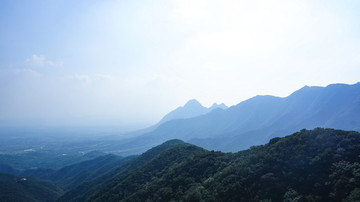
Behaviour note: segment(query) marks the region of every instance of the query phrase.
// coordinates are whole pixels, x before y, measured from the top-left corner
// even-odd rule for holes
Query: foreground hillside
[[[39,180],[31,177],[29,178],[19,177],[12,175],[8,174],[0,173],[0,202],[24,202],[47,201],[54,201],[63,194],[62,190],[49,182]]]
[[[75,188],[65,193],[58,201],[84,201],[90,196],[102,187],[106,185],[115,181],[121,181],[127,178],[135,171],[142,168],[150,162],[153,162],[153,166],[158,167],[156,159],[159,155],[168,150],[172,148],[177,148],[177,146],[195,148],[194,152],[200,151],[204,151],[202,148],[195,147],[180,140],[170,140],[149,150],[144,153],[136,158],[110,171],[105,173],[101,176],[93,179],[94,180],[85,181],[81,184]],[[189,152],[184,152],[178,155],[177,154],[176,159],[167,162],[172,165],[175,161],[180,161],[189,156]],[[139,175],[140,180],[145,181],[149,179],[143,177],[143,175]],[[153,171],[149,170],[152,174],[155,170]]]
[[[63,196],[61,201],[190,201],[337,201],[355,201],[360,200],[360,134],[356,132],[350,132],[338,130],[318,128],[314,130],[304,130],[283,138],[274,138],[268,144],[256,147],[236,153],[227,153],[207,151],[195,146],[183,143],[175,144],[134,167],[129,166],[112,173],[113,178],[108,178],[99,186],[90,192],[86,192],[86,187],[71,191]],[[75,200],[77,194],[82,196],[81,200]],[[139,155],[140,159],[145,157]]]

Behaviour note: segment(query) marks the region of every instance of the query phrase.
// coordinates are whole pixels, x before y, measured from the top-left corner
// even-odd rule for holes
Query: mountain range
[[[0,155],[0,201],[225,201],[360,201],[360,133],[354,131],[360,131],[360,82],[352,85],[342,84],[334,84],[323,87],[303,87],[286,97],[264,96],[256,96],[231,107],[216,104],[209,108],[203,107],[197,100],[192,100],[168,114],[157,124],[151,127],[137,132],[137,136],[126,139],[95,141],[91,148],[114,150],[122,152],[126,157],[95,151],[84,153],[73,152],[68,155],[48,150],[40,151],[5,153]],[[335,128],[344,130],[326,129],[322,128]],[[79,145],[92,143],[88,141]]]
[[[189,101],[186,105],[175,110],[167,115],[154,127],[149,130],[145,131],[137,137],[129,139],[122,146],[126,148],[129,153],[138,153],[167,140],[176,138],[212,150],[219,150],[229,152],[235,152],[256,145],[264,144],[272,138],[277,136],[282,137],[287,134],[300,130],[304,128],[311,129],[318,127],[334,128],[348,130],[360,131],[360,82],[352,85],[342,84],[332,84],[325,87],[312,87],[306,86],[298,90],[286,97],[279,97],[267,95],[259,95],[244,101],[234,106],[227,108],[220,107],[206,112],[197,101],[193,100]],[[192,108],[203,109],[197,111],[197,115],[190,118],[184,118],[188,115]],[[175,115],[182,114],[182,118],[174,118]]]
[[[201,105],[197,100],[193,99],[187,102],[184,106],[176,108],[176,109],[167,114],[159,121],[158,125],[159,125],[166,122],[171,120],[182,119],[192,118],[198,116],[206,114],[215,109],[227,109],[228,107],[224,104],[218,104],[214,103],[211,107],[207,108]]]
[[[173,110],[168,113],[157,123],[156,124],[146,128],[128,133],[127,132],[126,136],[132,136],[130,137],[138,136],[143,134],[148,133],[154,130],[159,126],[164,123],[172,120],[181,119],[186,119],[196,117],[210,112],[215,109],[227,109],[228,107],[223,103],[219,104],[215,103],[209,107],[208,108],[203,106],[195,99],[191,99],[183,106],[181,106]]]

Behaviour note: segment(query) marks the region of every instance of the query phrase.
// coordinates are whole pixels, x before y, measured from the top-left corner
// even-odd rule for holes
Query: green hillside
[[[48,178],[50,180],[63,189],[68,190],[73,188],[86,181],[89,181],[127,162],[135,157],[128,157],[124,158],[119,156],[109,154],[107,155],[98,157],[92,160],[90,160],[71,165],[58,170],[50,175]]]
[[[42,202],[49,201],[54,201],[63,194],[62,190],[49,182],[45,181],[38,180],[34,178],[30,177],[20,177],[8,174],[0,173],[0,202],[31,202],[44,201]]]
[[[312,130],[303,130],[283,138],[273,138],[266,144],[235,153],[225,153],[206,150],[179,140],[171,140],[153,148],[139,156],[134,156],[125,158],[112,155],[108,155],[68,166],[50,173],[46,170],[37,169],[36,174],[41,177],[42,170],[45,174],[43,179],[51,180],[54,184],[31,177],[21,177],[5,174],[0,174],[0,201],[146,201],[360,201],[360,132],[316,128]],[[62,190],[68,190],[65,194]],[[6,169],[11,170],[11,166]]]
[[[114,180],[121,180],[127,178],[128,175],[135,170],[142,167],[155,158],[163,152],[168,150],[168,149],[178,145],[189,145],[180,140],[170,140],[166,142],[149,150],[141,155],[125,164],[122,165],[92,180],[81,183],[80,185],[64,194],[58,201],[83,201],[95,192],[102,186]]]
[[[314,130],[304,130],[283,138],[274,138],[267,145],[252,147],[251,149],[232,154],[202,150],[190,145],[173,147],[142,166],[133,170],[125,177],[120,178],[116,177],[106,184],[101,186],[97,191],[87,197],[88,201],[216,201],[355,201],[360,200],[360,134],[356,132],[350,132],[338,130],[318,128]]]

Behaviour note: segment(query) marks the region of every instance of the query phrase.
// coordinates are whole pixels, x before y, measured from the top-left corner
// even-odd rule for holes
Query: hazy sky
[[[288,1],[252,0],[246,1],[236,0],[232,1],[192,0],[135,1],[115,0],[92,1],[54,0],[49,1],[39,0],[1,0],[0,6],[0,122],[4,125],[107,125],[152,124],[160,120],[163,115],[192,98],[199,100],[203,105],[208,106],[215,102],[233,105],[258,94],[269,94],[279,96],[286,96],[305,85],[327,85],[331,83],[355,83],[359,81],[360,69],[360,1],[355,0],[323,1]]]

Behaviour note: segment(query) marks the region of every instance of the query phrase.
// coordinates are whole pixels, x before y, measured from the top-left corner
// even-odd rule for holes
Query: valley
[[[348,1],[226,0],[162,0],[158,1],[92,0],[28,0],[24,1],[0,0],[0,202],[287,202],[360,202],[360,2],[352,0]]]

